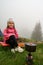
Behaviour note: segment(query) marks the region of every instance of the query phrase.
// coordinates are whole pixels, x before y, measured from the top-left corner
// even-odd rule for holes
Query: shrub
[[[3,41],[3,37],[0,37],[0,41]]]

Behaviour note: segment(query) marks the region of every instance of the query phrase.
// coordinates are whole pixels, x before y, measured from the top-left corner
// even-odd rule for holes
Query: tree
[[[41,26],[40,22],[38,23],[37,23],[32,33],[32,34],[31,38],[35,40],[40,41],[42,40],[42,35]]]

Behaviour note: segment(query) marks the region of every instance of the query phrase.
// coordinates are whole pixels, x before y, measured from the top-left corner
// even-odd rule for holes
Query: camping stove
[[[32,52],[35,52],[36,50],[36,44],[32,43],[25,43],[25,48],[28,52],[28,55],[26,57],[26,61],[27,65],[33,65],[33,59]]]

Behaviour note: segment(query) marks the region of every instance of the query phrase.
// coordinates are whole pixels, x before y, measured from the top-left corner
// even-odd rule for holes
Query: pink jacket
[[[4,41],[5,41],[12,35],[14,35],[16,39],[18,38],[18,34],[16,30],[17,29],[11,28],[6,28],[3,33],[4,35]]]

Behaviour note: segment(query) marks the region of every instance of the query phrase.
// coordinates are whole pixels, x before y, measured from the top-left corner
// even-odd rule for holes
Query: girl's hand
[[[12,35],[16,35],[12,33],[11,33],[7,36],[10,37]]]

